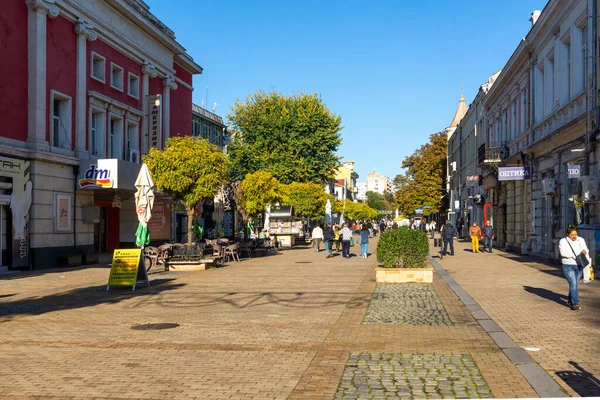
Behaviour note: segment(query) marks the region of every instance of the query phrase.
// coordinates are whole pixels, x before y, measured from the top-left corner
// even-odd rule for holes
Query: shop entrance
[[[96,205],[100,206],[99,222],[94,224],[94,248],[97,253],[109,253],[118,248],[120,244],[120,209],[104,203],[96,201]]]

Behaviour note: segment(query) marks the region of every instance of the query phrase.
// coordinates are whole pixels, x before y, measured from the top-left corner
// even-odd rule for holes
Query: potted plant
[[[419,230],[412,230],[406,227],[388,230],[381,235],[377,247],[377,259],[380,264],[376,271],[376,281],[379,283],[394,283],[417,282],[429,283],[433,282],[433,269],[427,261],[427,256],[429,252],[429,245],[426,233]]]

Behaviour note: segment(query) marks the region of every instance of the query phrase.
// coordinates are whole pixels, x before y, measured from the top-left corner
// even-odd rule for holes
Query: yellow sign
[[[114,251],[110,274],[108,284],[110,286],[135,286],[137,279],[139,261],[141,256],[141,249],[116,249]]]

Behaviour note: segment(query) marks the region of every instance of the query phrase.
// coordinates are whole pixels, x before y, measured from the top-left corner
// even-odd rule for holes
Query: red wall
[[[0,136],[24,141],[27,137],[28,87],[27,52],[28,45],[27,38],[27,18],[28,12],[25,1],[10,0],[1,2],[0,11],[0,108],[4,112],[0,113]]]
[[[47,18],[47,61],[46,65],[47,77],[47,108],[48,112],[47,121],[49,122],[50,105],[50,90],[55,90],[71,97],[72,111],[72,136],[71,140],[72,148],[75,148],[75,139],[76,135],[75,128],[76,86],[76,71],[77,39],[73,23],[61,16],[53,19]],[[52,125],[48,122],[47,125],[47,140],[50,140],[50,132]]]
[[[192,91],[180,83],[178,85],[178,89],[171,92],[171,100],[170,109],[171,113],[170,128],[170,132],[171,136],[191,136],[192,132],[192,112],[191,108],[192,104]],[[177,77],[191,86],[192,82],[192,75],[184,69],[175,63],[174,67]]]
[[[170,136],[191,136],[192,132],[192,91],[182,85],[178,85],[178,90],[171,91],[170,114],[171,112],[170,121]]]
[[[88,90],[95,91],[118,101],[141,110],[142,110],[142,80],[141,65],[137,63],[117,50],[111,47],[100,39],[93,42],[87,42],[87,55],[88,59],[87,66]],[[105,68],[105,84],[99,81],[90,77],[90,63],[92,50],[106,59]],[[111,61],[124,69],[124,79],[122,92],[110,86],[110,79]],[[128,95],[128,72],[135,74],[139,79],[139,100]]]
[[[175,63],[174,64],[174,68],[176,72],[176,77],[180,79],[189,85],[189,86],[193,86],[192,83],[192,74],[187,71],[182,67]]]

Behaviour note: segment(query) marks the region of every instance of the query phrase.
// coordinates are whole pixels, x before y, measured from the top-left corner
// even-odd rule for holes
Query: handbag
[[[574,250],[568,240],[569,240],[567,237],[567,242],[572,251],[575,256],[575,260],[577,265],[579,269],[583,269],[585,267],[589,264],[589,261],[586,255],[582,253],[578,255],[575,254]]]

